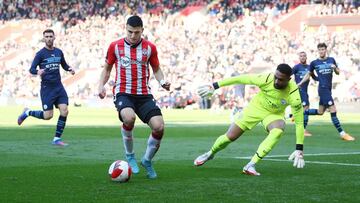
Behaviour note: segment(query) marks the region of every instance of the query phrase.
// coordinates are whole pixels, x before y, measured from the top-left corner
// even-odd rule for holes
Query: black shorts
[[[148,123],[150,119],[154,116],[162,115],[160,108],[157,106],[155,100],[152,95],[139,95],[121,94],[117,94],[114,99],[114,103],[119,113],[119,118],[123,123],[123,121],[120,115],[121,110],[128,107],[133,109],[138,117],[145,123]]]

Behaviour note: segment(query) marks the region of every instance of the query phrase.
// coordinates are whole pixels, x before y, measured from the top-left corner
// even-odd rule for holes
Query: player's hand
[[[163,80],[161,80],[160,83],[161,87],[168,91],[170,91],[170,89],[171,83],[167,81]]]
[[[71,68],[69,68],[68,70],[73,76],[75,73],[75,71]]]
[[[294,162],[293,166],[299,168],[303,168],[305,166],[305,162],[303,156],[303,151],[301,150],[295,150],[289,157],[288,159],[290,160],[294,160]]]
[[[99,90],[98,96],[102,99],[104,99],[106,95],[106,90],[104,86],[99,87],[99,88],[98,92]]]
[[[198,86],[197,92],[199,96],[204,97],[211,97],[213,95],[214,91],[215,91],[213,86],[211,84],[209,85],[203,85],[199,87]]]
[[[42,76],[44,74],[45,70],[46,69],[40,69],[37,71],[37,75]]]

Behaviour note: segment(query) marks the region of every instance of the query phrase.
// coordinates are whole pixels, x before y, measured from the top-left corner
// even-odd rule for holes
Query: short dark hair
[[[317,46],[318,49],[324,47],[326,50],[327,46],[325,43],[319,43]]]
[[[43,31],[43,35],[46,33],[51,33],[55,35],[54,31],[51,29],[47,29]]]
[[[290,77],[292,74],[292,69],[288,64],[282,63],[284,64],[280,64],[278,65],[276,70],[277,70],[282,73]]]
[[[138,16],[136,15],[134,15],[132,16],[127,19],[127,23],[126,24],[131,26],[134,27],[143,27],[143,23],[142,19]]]

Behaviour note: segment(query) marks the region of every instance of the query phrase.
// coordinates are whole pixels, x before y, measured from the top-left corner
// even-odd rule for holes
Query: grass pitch
[[[0,119],[0,202],[203,202],[360,202],[359,190],[360,186],[360,148],[358,143],[360,126],[347,123],[342,126],[358,139],[354,142],[345,142],[340,140],[335,129],[331,124],[328,116],[322,121],[310,122],[309,129],[314,135],[305,139],[305,153],[306,167],[302,169],[294,169],[286,157],[295,149],[294,125],[288,125],[284,136],[268,157],[257,165],[257,170],[261,173],[261,177],[252,177],[241,174],[241,169],[249,160],[266,134],[260,126],[242,136],[202,167],[193,167],[193,159],[210,148],[215,139],[227,130],[228,112],[217,113],[182,111],[165,111],[164,115],[167,122],[166,134],[155,160],[155,167],[159,177],[155,180],[147,180],[145,170],[140,167],[140,174],[134,175],[128,183],[122,184],[111,182],[107,174],[108,167],[114,160],[124,159],[124,155],[120,132],[115,112],[109,109],[84,109],[71,111],[63,138],[71,145],[65,148],[54,147],[50,145],[55,128],[56,118],[48,122],[28,118],[21,127],[14,126],[19,108],[0,109],[7,116]],[[143,156],[150,131],[146,126],[141,125],[135,129],[135,148],[138,160]]]

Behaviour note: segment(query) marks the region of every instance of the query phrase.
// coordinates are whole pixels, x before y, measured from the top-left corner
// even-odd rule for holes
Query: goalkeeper
[[[303,157],[304,127],[303,122],[303,109],[298,88],[295,82],[291,80],[292,70],[290,66],[286,64],[279,64],[274,74],[242,75],[226,79],[212,84],[199,87],[198,92],[201,97],[211,96],[215,89],[229,85],[240,84],[247,84],[259,86],[260,91],[251,101],[248,106],[244,109],[242,118],[236,118],[224,135],[219,136],[209,151],[201,155],[194,160],[194,166],[201,166],[207,161],[212,159],[216,153],[223,149],[229,144],[237,139],[246,131],[251,129],[261,122],[268,132],[268,135],[259,146],[255,154],[247,165],[243,169],[243,173],[250,175],[261,175],[256,170],[255,165],[271,151],[283,134],[285,126],[284,115],[286,106],[290,105],[295,119],[296,129],[296,149],[289,157],[290,160],[294,159],[294,167],[303,168],[305,164]]]

